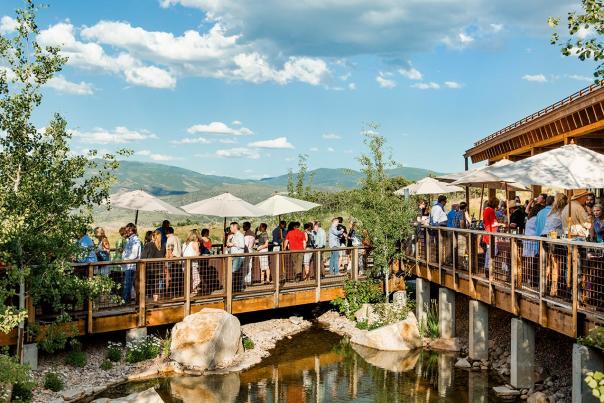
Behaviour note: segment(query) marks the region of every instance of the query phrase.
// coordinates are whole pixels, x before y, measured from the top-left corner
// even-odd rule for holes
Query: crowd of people
[[[287,260],[293,269],[295,281],[304,281],[310,279],[313,250],[317,249],[367,245],[368,237],[363,238],[357,230],[357,223],[353,221],[348,229],[344,226],[342,216],[333,219],[327,232],[323,229],[320,220],[306,223],[281,221],[269,234],[267,223],[261,223],[254,231],[250,222],[246,221],[240,226],[238,222],[232,222],[225,230],[223,244],[212,244],[209,229],[191,230],[183,241],[175,235],[175,231],[168,220],[164,220],[161,226],[153,231],[146,231],[143,241],[139,238],[136,224],[130,223],[118,230],[120,236],[112,248],[104,229],[100,227],[94,228],[93,237],[89,236],[86,229],[82,229],[78,245],[81,252],[76,261],[80,263],[90,263],[120,261],[117,265],[106,264],[97,266],[98,274],[109,275],[112,269],[116,269],[123,274],[121,296],[124,301],[130,300],[134,295],[134,282],[137,265],[134,261],[140,259],[171,259],[209,255],[219,253],[237,255],[232,257],[233,291],[241,291],[252,282],[252,264],[257,259],[260,272],[260,284],[271,283],[271,271],[268,252],[285,250],[292,251]],[[154,291],[163,295],[172,294],[177,279],[182,279],[183,266],[179,263],[166,262],[161,265],[161,272],[155,276],[158,280]],[[191,282],[193,293],[200,287],[207,267],[207,260],[193,260],[191,270]],[[346,264],[346,251],[332,251],[330,255],[329,274],[338,274]],[[257,252],[258,256],[245,255]]]

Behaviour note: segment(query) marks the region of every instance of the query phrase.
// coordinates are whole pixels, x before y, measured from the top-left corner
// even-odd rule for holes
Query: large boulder
[[[379,350],[390,351],[404,351],[416,349],[422,346],[422,340],[419,333],[417,320],[414,314],[410,312],[405,320],[401,321],[369,331],[364,331],[356,334],[352,337],[351,342],[357,344]]]
[[[234,316],[221,309],[204,308],[199,312],[185,317],[183,321],[176,324],[172,330],[171,337],[170,358],[188,368],[199,370],[212,369],[228,365],[242,348],[240,321]]]

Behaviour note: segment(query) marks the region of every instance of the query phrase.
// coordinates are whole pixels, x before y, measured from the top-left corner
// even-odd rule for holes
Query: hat
[[[576,189],[572,190],[572,195],[571,200],[576,200],[589,194],[589,192],[585,189]]]

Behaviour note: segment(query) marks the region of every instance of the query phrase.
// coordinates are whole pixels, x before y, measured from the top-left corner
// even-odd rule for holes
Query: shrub
[[[64,387],[64,383],[61,377],[56,373],[52,372],[48,372],[45,376],[43,385],[45,389],[48,389],[54,392],[62,391]]]
[[[162,341],[157,337],[151,335],[126,343],[127,352],[126,355],[126,361],[129,363],[136,363],[144,360],[156,358],[162,350]]]
[[[597,348],[604,351],[604,328],[597,326],[590,330],[587,336],[578,338],[578,342],[581,344],[592,347]]]
[[[65,358],[65,363],[68,365],[80,368],[83,368],[87,363],[87,358],[86,353],[79,351],[70,351]]]
[[[17,402],[17,401],[26,402],[30,402],[33,396],[33,389],[35,385],[34,381],[28,380],[30,381],[18,382],[13,385],[12,396],[12,401]]]
[[[0,401],[6,397],[8,390],[5,389],[6,385],[13,385],[20,384],[17,388],[17,394],[19,393],[19,389],[27,389],[27,387],[31,382],[31,374],[29,368],[26,366],[19,364],[14,357],[11,357],[5,354],[0,354]],[[29,401],[25,398],[27,393],[23,392],[19,398],[24,401]],[[13,392],[13,396],[17,396],[14,391]]]
[[[113,368],[113,362],[108,359],[107,359],[103,361],[100,366],[101,369],[107,371]]]
[[[169,331],[166,336],[167,337],[162,340],[162,356],[165,357],[169,357],[170,354],[171,338]]]
[[[369,324],[367,320],[365,320],[356,323],[356,327],[361,330],[368,330],[369,328]]]
[[[380,284],[370,280],[346,280],[344,286],[345,297],[336,299],[332,303],[338,310],[342,314],[346,315],[349,319],[353,319],[355,313],[364,303],[377,303],[384,302],[385,297]]]
[[[242,339],[244,350],[249,350],[254,349],[254,344],[252,340],[249,337],[245,336],[244,335]]]
[[[420,335],[423,337],[428,337],[432,339],[438,338],[440,335],[439,323],[438,312],[438,306],[436,300],[431,300],[430,304],[425,304],[426,314],[426,318],[421,321],[419,328]]]
[[[108,342],[108,345],[106,353],[106,358],[111,362],[118,362],[121,360],[122,354],[122,343]]]
[[[38,344],[40,349],[51,354],[61,350],[64,350],[69,339],[77,335],[78,331],[77,325],[71,321],[71,317],[67,314],[63,314],[58,317],[56,321],[47,326],[42,335],[42,339]]]

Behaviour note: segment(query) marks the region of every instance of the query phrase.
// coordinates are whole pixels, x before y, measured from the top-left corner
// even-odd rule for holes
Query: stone
[[[462,368],[471,368],[472,366],[468,361],[466,358],[459,358],[455,364],[455,367]]]
[[[390,351],[404,351],[416,349],[422,346],[422,341],[419,333],[418,324],[415,315],[410,312],[405,320],[397,322],[393,324],[384,326],[370,331],[363,331],[356,334],[352,337],[351,342],[357,344],[379,350]]]
[[[397,372],[397,373],[410,371],[415,367],[419,359],[420,354],[420,350],[404,351],[383,351],[359,345],[352,344],[353,350],[363,358],[368,363],[376,367],[384,369],[391,372]]]
[[[493,391],[497,394],[496,395],[504,398],[508,398],[518,396],[520,395],[520,391],[517,390],[506,386],[496,386],[498,387],[493,387]]]
[[[124,402],[124,403],[128,402],[145,403],[165,403],[161,397],[153,387],[139,393],[134,393],[122,398],[110,400],[110,402],[120,403]]]
[[[472,363],[472,367],[478,368],[480,367],[480,363],[479,361],[475,361]]]
[[[63,400],[68,401],[70,401],[78,399],[84,396],[84,390],[83,390],[79,388],[73,388],[65,391],[63,391],[62,396]]]
[[[392,300],[394,305],[400,308],[406,306],[407,302],[407,292],[405,291],[397,291],[392,294]]]
[[[185,317],[183,321],[176,324],[173,328],[171,334],[170,358],[186,367],[200,370],[213,369],[219,366],[227,366],[239,352],[243,350],[241,338],[241,328],[239,320],[234,316],[221,309],[204,308],[199,312]]]
[[[289,318],[289,320],[290,322],[295,325],[299,325],[303,323],[303,318],[295,316],[293,316]]]

